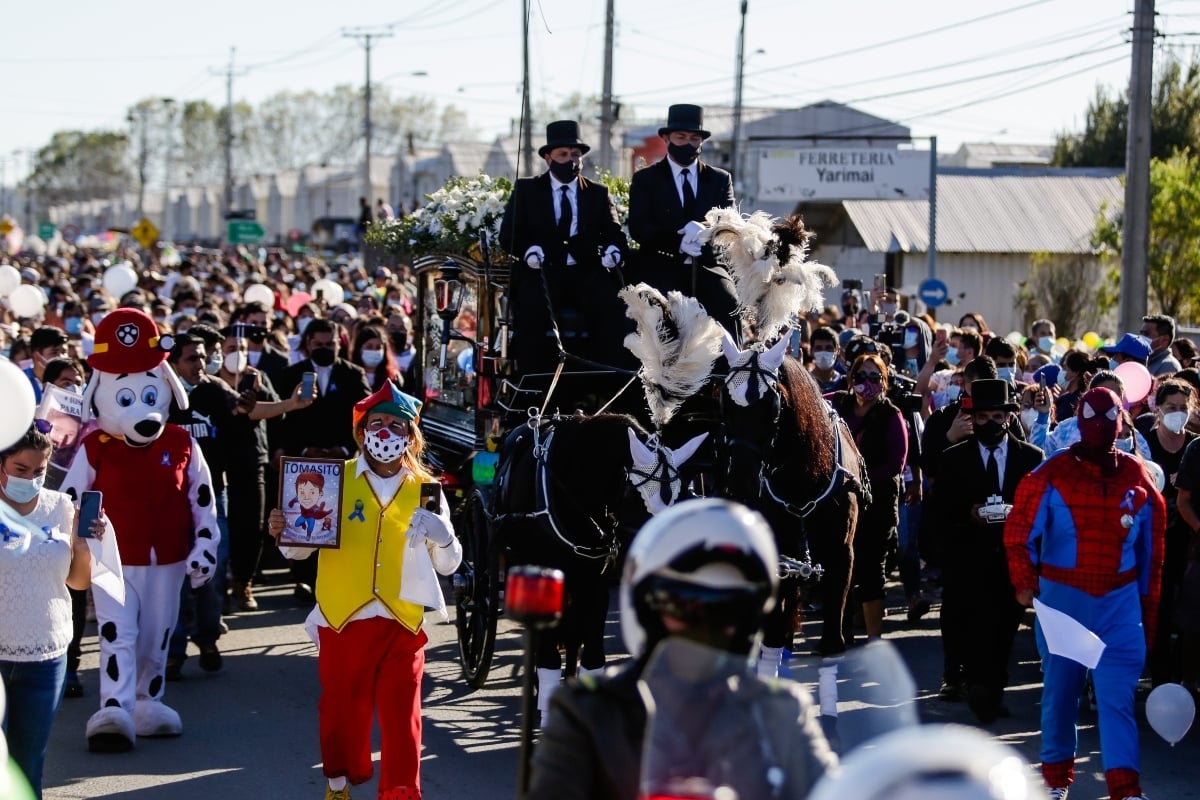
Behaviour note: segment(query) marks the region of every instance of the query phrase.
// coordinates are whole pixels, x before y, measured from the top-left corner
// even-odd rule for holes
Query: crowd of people
[[[852,433],[867,464],[872,498],[855,535],[854,608],[869,641],[887,635],[884,583],[897,570],[913,624],[939,603],[944,661],[940,700],[967,703],[982,726],[1008,715],[1005,692],[1014,637],[1034,597],[1077,613],[1111,645],[1110,657],[1089,674],[1044,650],[1043,777],[1056,798],[1064,797],[1073,775],[1074,739],[1069,706],[1093,681],[1105,744],[1105,770],[1113,800],[1141,796],[1132,708],[1144,662],[1152,683],[1179,682],[1195,693],[1200,686],[1200,415],[1197,349],[1166,315],[1151,315],[1107,345],[1075,339],[1046,319],[1035,320],[1025,335],[997,336],[978,313],[962,314],[954,325],[902,310],[894,291],[847,287],[838,306],[801,316],[793,349]],[[421,460],[420,401],[402,391],[413,380],[415,284],[407,270],[244,250],[192,252],[172,269],[130,251],[10,259],[22,282],[45,293],[45,307],[31,317],[0,308],[0,354],[23,369],[39,402],[82,393],[98,358],[114,345],[104,320],[127,309],[145,316],[188,400],[168,416],[197,445],[210,474],[220,543],[211,580],[184,580],[165,663],[166,681],[182,678],[190,639],[202,670],[220,671],[223,616],[257,609],[255,591],[266,543],[279,538],[284,524],[273,499],[281,457],[342,460],[354,477],[343,491],[391,531],[378,540],[399,553],[403,541],[425,542],[438,572],[453,571],[461,554],[444,508],[426,513],[409,487],[433,479]],[[575,123],[558,122],[547,130],[545,175],[519,182],[505,217],[501,244],[518,259],[511,293],[515,359],[531,371],[549,369],[555,360],[549,311],[578,310],[577,331],[592,331],[590,358],[615,364],[621,327],[611,325],[611,271],[623,264],[627,243],[603,186],[578,178],[586,146]],[[323,684],[348,688],[328,701],[356,709],[354,736],[327,730],[323,697],[321,737],[329,797],[342,798],[371,774],[369,730],[372,711],[385,705],[396,745],[385,744],[383,772],[392,797],[419,797],[419,677],[423,662],[419,607],[357,596],[318,574],[362,577],[354,546],[315,557],[287,546],[297,599],[318,604],[310,618]],[[0,499],[29,519],[46,520],[59,547],[37,567],[48,586],[24,599],[46,606],[37,641],[10,643],[28,631],[0,631],[0,666],[11,695],[28,662],[48,662],[35,675],[37,714],[51,718],[60,698],[85,694],[77,673],[85,619],[88,548],[79,544],[61,474],[49,468],[51,438],[35,426],[24,440],[0,453]],[[696,159],[707,133],[696,106],[673,106],[661,134],[669,152],[661,169],[638,172],[631,198],[630,232],[665,260],[645,273],[702,298],[735,337],[741,336],[729,278],[697,236],[701,209],[733,202],[729,175]],[[36,786],[47,734],[11,704],[9,726],[31,725],[23,766]],[[376,661],[388,663],[388,683],[370,697],[347,686],[354,669],[376,669]],[[138,275],[137,285],[115,294],[105,283],[110,266],[124,259]],[[347,303],[306,294],[321,279],[344,288]],[[259,283],[271,290],[273,303],[247,301],[242,292]],[[403,441],[403,459],[379,442],[379,436]],[[56,443],[77,448],[86,428]],[[386,498],[401,498],[400,517]],[[806,757],[826,759],[819,745]]]

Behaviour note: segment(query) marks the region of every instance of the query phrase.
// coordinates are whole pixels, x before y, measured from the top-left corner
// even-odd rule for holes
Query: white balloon
[[[5,412],[0,415],[0,449],[4,449],[15,443],[26,433],[33,421],[36,404],[32,384],[24,372],[14,364],[6,360],[0,359],[0,397],[5,398]]]
[[[243,300],[247,303],[256,302],[264,304],[269,309],[274,308],[275,302],[275,296],[271,289],[264,284],[258,283],[247,287],[243,294]]]
[[[314,297],[318,297],[318,292],[322,293],[327,306],[335,306],[345,301],[345,293],[341,286],[335,282],[327,278],[323,278],[314,282],[312,287],[311,292]]]
[[[47,297],[39,287],[28,284],[17,287],[9,296],[9,302],[13,312],[18,318],[32,318],[39,315],[47,302]]]
[[[1145,708],[1147,718],[1152,728],[1165,740],[1173,746],[1184,737],[1193,723],[1195,712],[1195,702],[1190,692],[1178,683],[1164,683],[1153,689],[1146,701]]]
[[[110,295],[118,299],[138,285],[138,275],[126,261],[120,264],[112,266],[105,270],[103,278],[103,285]]]
[[[20,272],[10,264],[0,265],[0,297],[8,296],[21,284]]]

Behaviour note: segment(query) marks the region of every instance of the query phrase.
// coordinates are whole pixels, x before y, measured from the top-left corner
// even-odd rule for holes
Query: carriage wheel
[[[485,501],[481,492],[477,491],[471,495],[464,517],[465,529],[462,539],[463,563],[455,577],[458,588],[456,595],[456,624],[464,677],[473,688],[482,688],[489,673],[493,657],[499,609],[500,576],[499,571],[498,544],[493,539]]]

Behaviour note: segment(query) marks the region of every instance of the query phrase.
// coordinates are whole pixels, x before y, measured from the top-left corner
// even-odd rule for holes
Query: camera
[[[986,504],[980,507],[978,512],[981,519],[988,523],[1001,523],[1006,520],[1012,508],[1011,504],[1004,503],[1003,498],[999,495],[992,495],[988,497]]]
[[[857,291],[861,291],[863,287],[862,281],[858,279],[843,279],[842,284],[842,288],[846,290]]]

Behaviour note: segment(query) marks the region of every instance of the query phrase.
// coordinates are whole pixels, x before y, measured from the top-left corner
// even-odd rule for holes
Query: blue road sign
[[[943,304],[949,298],[949,291],[947,285],[937,278],[929,278],[921,282],[918,288],[918,297],[925,305],[931,308],[935,308]]]

